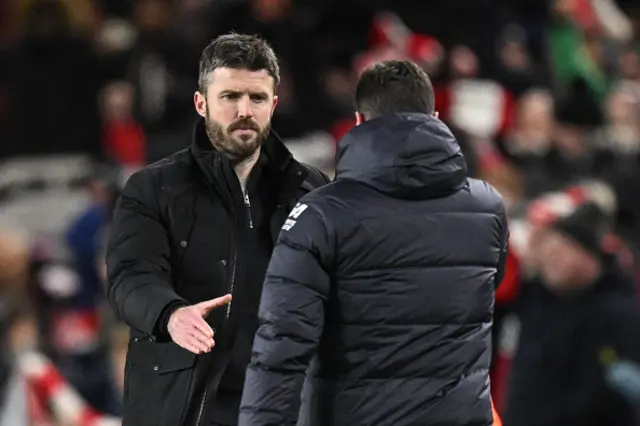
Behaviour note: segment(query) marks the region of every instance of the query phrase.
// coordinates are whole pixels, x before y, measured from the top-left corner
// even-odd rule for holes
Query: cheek
[[[588,258],[584,258],[581,254],[577,253],[567,253],[565,259],[565,267],[569,270],[578,270],[582,269],[585,264],[588,263]]]
[[[209,111],[208,118],[217,122],[224,125],[227,125],[234,121],[235,117],[235,111],[232,105],[226,104],[213,103],[209,103]]]
[[[560,262],[546,261],[542,266],[543,275],[548,284],[559,284],[564,282],[567,274],[567,270],[565,266]]]
[[[552,270],[557,268],[557,263],[558,265],[557,259],[554,259],[553,256],[550,256],[546,253],[542,253],[542,254],[539,258],[539,266],[544,269],[548,270]]]
[[[556,251],[550,255],[547,261],[548,265],[552,268],[559,271],[563,271],[567,270],[571,263],[571,259],[567,257],[565,252],[560,251]]]
[[[260,106],[253,109],[254,116],[254,120],[264,129],[269,123],[271,119],[272,114],[272,110],[270,106]]]
[[[559,277],[563,275],[567,268],[567,260],[565,256],[559,251],[553,247],[546,247],[542,251],[542,255],[540,259],[540,268],[545,271],[545,275],[555,277]]]

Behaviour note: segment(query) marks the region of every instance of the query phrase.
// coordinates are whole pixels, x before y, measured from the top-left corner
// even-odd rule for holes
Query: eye
[[[221,96],[222,99],[231,100],[237,100],[239,97],[240,96],[236,93],[226,93]]]
[[[267,100],[267,97],[263,95],[251,95],[251,100],[256,103],[261,103]]]

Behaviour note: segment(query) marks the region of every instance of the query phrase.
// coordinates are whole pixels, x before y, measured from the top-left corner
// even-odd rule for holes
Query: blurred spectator
[[[610,84],[610,80],[605,67],[601,41],[597,36],[598,20],[589,1],[577,0],[554,0],[552,4],[553,16],[548,32],[549,64],[552,73],[555,91],[565,110],[565,118],[584,124],[599,120],[599,109],[598,104],[603,98]]]
[[[65,9],[59,1],[35,1],[28,9],[23,35],[7,54],[5,122],[8,128],[0,149],[0,158],[10,155],[70,152],[86,152],[96,155],[100,154],[99,129],[96,99],[101,79],[99,64],[88,42],[74,35]]]
[[[553,100],[550,93],[544,90],[531,90],[524,94],[518,101],[517,112],[513,127],[498,142],[499,147],[513,165],[518,168],[522,176],[524,195],[528,197],[533,197],[545,191],[556,189],[564,184],[570,177],[564,161],[554,146],[555,114]]]
[[[502,196],[505,207],[509,213],[522,199],[523,193],[521,178],[518,169],[514,167],[502,158],[499,153],[493,152],[482,157],[482,164],[478,173],[478,177],[490,184],[499,191]]]
[[[637,196],[640,190],[640,92],[636,92],[626,83],[611,91],[607,96],[605,123],[593,133],[591,142],[594,146],[594,170],[596,174],[609,182],[614,187],[620,204],[617,220],[617,231],[636,249],[640,248],[640,203]]]
[[[107,158],[123,166],[140,167],[146,164],[146,144],[144,130],[141,124],[137,122],[133,115],[133,108],[135,97],[134,88],[127,82],[118,81],[111,83],[104,88],[102,99],[103,139],[103,148]]]
[[[481,77],[481,64],[476,54],[467,46],[461,45],[455,47],[450,51],[449,58],[448,81],[440,84],[437,88],[436,95],[436,109],[440,112],[442,119],[476,137],[487,138],[493,138],[502,133],[511,126],[515,108],[513,95],[499,82]]]
[[[69,380],[95,409],[114,415],[120,415],[120,405],[116,393],[109,340],[104,327],[108,324],[101,316],[101,307],[106,300],[99,267],[99,259],[106,230],[115,201],[117,182],[117,173],[105,170],[103,175],[96,176],[88,185],[91,202],[86,210],[81,213],[71,225],[67,232],[66,240],[72,254],[73,270],[77,273],[79,287],[71,299],[66,314],[76,319],[65,323],[65,333],[73,333],[72,327],[78,327],[77,333],[86,335],[85,347],[76,344],[77,352],[72,350],[66,363],[62,363],[62,372],[67,374]]]
[[[109,341],[109,337],[105,335],[105,319],[101,315],[101,307],[104,300],[103,282],[100,275],[98,257],[101,252],[102,237],[109,219],[114,200],[114,182],[111,176],[97,176],[88,183],[87,188],[90,198],[90,203],[71,224],[66,233],[66,242],[71,254],[70,262],[65,261],[41,244],[34,253],[32,267],[32,296],[36,306],[41,340],[40,346],[46,355],[51,358],[66,378],[94,408],[104,413],[115,415],[120,414],[120,404],[116,393]]]
[[[622,51],[619,57],[619,73],[621,81],[627,83],[636,96],[640,95],[640,56],[637,45],[633,44],[625,47]]]
[[[499,62],[498,71],[498,78],[504,85],[506,90],[518,97],[531,88],[541,85],[544,81],[544,77],[538,65],[534,63],[531,54],[528,49],[528,45],[527,35],[523,28],[516,25],[509,25],[504,31],[499,42],[498,49]]]
[[[99,15],[98,2],[93,0],[79,2],[75,0],[8,0],[2,3],[6,4],[6,10],[14,30],[19,30],[25,27],[29,21],[29,16],[33,9],[40,7],[44,3],[57,3],[56,8],[63,10],[68,19],[69,28],[74,34],[82,36],[90,36],[97,27],[99,19]]]
[[[197,72],[197,65],[190,56],[190,51],[182,40],[176,37],[170,21],[176,5],[168,0],[141,0],[134,3],[133,21],[138,31],[136,40],[127,54],[126,78],[132,83],[135,91],[135,112],[146,133],[152,151],[150,160],[154,161],[170,152],[183,148],[181,136],[190,129],[193,118],[193,94],[196,88],[193,84],[193,77]]]
[[[635,408],[639,401],[632,395],[626,395],[612,389],[606,378],[606,372],[620,359],[640,364],[640,318],[634,295],[635,287],[625,267],[621,265],[619,259],[603,245],[610,219],[595,203],[585,203],[537,231],[533,238],[530,254],[537,276],[530,282],[523,284],[516,307],[521,326],[518,348],[513,363],[503,419],[505,425],[581,425],[636,425]]]
[[[11,351],[13,347],[12,333],[17,317],[26,313],[20,296],[25,284],[28,268],[28,254],[27,245],[23,237],[3,230],[0,234],[0,423],[5,424],[25,424],[26,418],[26,396],[20,394],[24,389],[17,372]]]

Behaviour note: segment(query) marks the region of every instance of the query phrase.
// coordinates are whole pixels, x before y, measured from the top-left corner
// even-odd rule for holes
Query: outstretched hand
[[[214,336],[214,331],[204,319],[213,309],[227,305],[232,299],[231,293],[227,295],[203,302],[190,306],[180,308],[171,314],[167,327],[168,332],[174,342],[183,348],[197,354],[210,352],[215,345]]]

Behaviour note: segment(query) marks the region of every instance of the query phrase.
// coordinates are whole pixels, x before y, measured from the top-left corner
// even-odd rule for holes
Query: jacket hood
[[[348,179],[358,181],[386,194],[397,198],[416,199],[435,198],[445,196],[462,188],[466,183],[467,172],[466,163],[456,139],[446,125],[434,116],[415,113],[398,113],[381,116],[355,127],[339,142],[337,156],[336,179]]]

